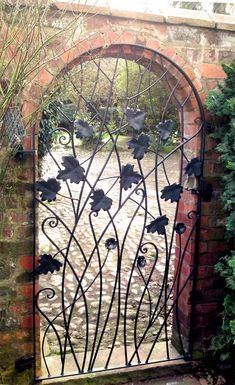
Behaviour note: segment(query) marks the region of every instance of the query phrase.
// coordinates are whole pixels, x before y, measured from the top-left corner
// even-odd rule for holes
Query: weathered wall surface
[[[41,96],[48,86],[53,86],[53,82],[61,70],[68,69],[77,62],[82,54],[88,55],[92,49],[123,44],[140,45],[161,52],[182,68],[192,81],[203,102],[210,91],[225,77],[219,61],[229,62],[235,58],[235,24],[221,21],[213,25],[205,21],[196,21],[177,17],[166,20],[159,16],[149,18],[142,14],[142,20],[136,20],[136,14],[123,15],[119,12],[111,16],[100,10],[100,16],[90,12],[86,17],[84,29],[79,39],[75,41],[72,49],[64,49],[63,54],[51,61],[47,69],[43,69],[30,89],[26,90],[23,111],[26,115],[39,105]],[[0,215],[1,222],[0,231],[0,303],[1,307],[0,358],[0,382],[4,384],[26,385],[32,382],[32,371],[15,369],[15,362],[19,359],[33,356],[32,319],[32,270],[33,260],[32,185],[33,165],[32,158],[29,154],[24,161],[13,161],[9,170],[8,183],[5,189],[0,191],[1,196]],[[227,247],[224,237],[224,231],[220,198],[221,187],[220,182],[221,172],[214,141],[207,136],[206,144],[204,174],[205,182],[214,186],[211,202],[202,202],[202,211],[199,256],[198,254],[199,266],[197,280],[197,302],[194,315],[194,348],[195,356],[206,351],[215,327],[218,312],[221,307],[221,282],[215,275],[213,266]],[[180,321],[182,326],[187,332],[185,338],[189,338],[191,306],[189,294],[179,302]],[[193,204],[189,199],[180,205],[182,220]],[[32,132],[28,131],[24,144],[24,149],[32,149]],[[185,265],[185,270],[194,263],[193,256],[189,255]],[[194,119],[198,112],[192,110],[190,119]],[[69,19],[73,14],[68,12],[65,17]],[[60,40],[57,45],[64,45]]]
[[[0,310],[0,382],[3,384],[9,384],[13,383],[25,385],[31,380],[33,374],[26,371],[15,371],[15,366],[16,360],[22,357],[28,357],[32,355],[33,319],[32,315],[33,311],[32,302],[32,270],[33,240],[32,183],[32,156],[28,156],[22,161],[12,161],[6,177],[6,182],[0,191]]]

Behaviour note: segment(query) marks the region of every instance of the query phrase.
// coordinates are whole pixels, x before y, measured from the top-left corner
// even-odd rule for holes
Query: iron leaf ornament
[[[77,184],[82,181],[83,181],[85,177],[84,173],[85,171],[83,167],[81,167],[78,160],[72,156],[63,156],[62,159],[63,160],[62,164],[64,168],[64,170],[60,170],[58,174],[57,179],[60,179],[64,181],[68,180],[72,183],[76,183]]]
[[[124,112],[127,118],[128,122],[129,125],[136,131],[141,131],[143,128],[146,112],[140,110],[136,110],[129,108],[128,108],[124,110]]]
[[[183,191],[183,187],[179,184],[174,183],[174,184],[164,187],[161,191],[162,193],[161,198],[165,200],[165,201],[169,200],[172,202],[170,203],[177,202],[178,202],[181,196],[181,194]]]
[[[37,190],[41,192],[40,197],[42,201],[48,200],[46,201],[50,202],[55,201],[57,193],[60,191],[61,187],[60,183],[54,178],[48,178],[47,182],[43,179],[39,181],[36,182],[36,184]]]
[[[97,189],[99,190],[95,190],[91,196],[91,200],[92,198],[93,202],[89,204],[91,204],[91,210],[95,212],[97,212],[101,210],[102,209],[105,211],[109,210],[112,204],[112,199],[110,198],[105,195],[103,190],[101,189]]]
[[[134,159],[141,160],[144,156],[147,151],[149,146],[150,138],[149,136],[145,134],[141,134],[137,139],[134,138],[127,143],[129,149],[133,149],[135,150],[131,153],[134,155]]]
[[[171,120],[165,120],[164,122],[160,122],[156,127],[160,137],[163,140],[167,140],[171,134],[174,128],[174,122]]]
[[[200,159],[196,157],[196,158],[191,159],[191,160],[187,165],[185,168],[185,174],[189,175],[187,176],[191,176],[194,175],[196,177],[200,177],[202,173],[202,163]]]
[[[51,256],[53,255],[48,254],[44,254],[39,257],[39,264],[37,268],[35,270],[35,274],[39,275],[43,274],[45,275],[49,273],[54,273],[54,271],[59,271],[62,266],[62,263],[56,259]]]
[[[76,138],[83,139],[88,139],[93,136],[94,128],[86,122],[80,119],[74,121],[74,127],[76,130],[75,135],[76,133]]]
[[[150,222],[150,224],[146,226],[147,232],[148,233],[153,233],[157,232],[158,234],[163,235],[165,234],[165,226],[167,226],[169,222],[169,219],[165,216],[167,215],[162,215],[164,216],[159,217],[154,220]]]
[[[142,178],[142,176],[135,171],[134,170],[134,165],[128,164],[124,166],[122,166],[120,180],[121,188],[124,188],[124,190],[128,190],[127,189],[132,187],[132,184],[138,184],[138,183]]]

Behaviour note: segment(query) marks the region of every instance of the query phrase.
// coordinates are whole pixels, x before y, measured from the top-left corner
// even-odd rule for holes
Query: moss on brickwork
[[[33,374],[32,370],[29,369],[22,372],[19,372],[14,369],[16,368],[11,368],[7,370],[0,370],[0,380],[1,384],[6,385],[32,385],[33,383]]]
[[[32,158],[28,157],[23,161],[16,160],[12,160],[4,180],[0,187],[0,309],[0,345],[0,384],[9,385],[29,385],[33,383],[33,375],[32,370],[17,371],[15,368],[15,361],[23,356],[30,354],[29,350],[33,343],[32,333],[32,329],[27,327],[22,327],[23,317],[32,315],[32,297],[24,297],[24,293],[21,289],[22,285],[31,283],[32,279],[30,272],[24,270],[20,263],[21,257],[25,255],[32,255],[33,250],[32,233],[32,193],[33,189],[32,180]]]

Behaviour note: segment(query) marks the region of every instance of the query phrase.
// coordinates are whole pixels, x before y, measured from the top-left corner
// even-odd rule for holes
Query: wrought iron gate
[[[35,199],[38,205],[39,242],[37,246],[40,255],[35,267],[35,315],[40,314],[40,328],[35,316],[35,341],[36,367],[41,365],[43,372],[39,379],[62,376],[181,358],[189,351],[182,339],[177,311],[179,299],[194,273],[194,269],[183,275],[182,268],[191,238],[197,239],[200,210],[199,184],[202,173],[203,150],[199,155],[195,152],[198,142],[202,143],[203,131],[203,112],[197,92],[184,72],[171,61],[159,53],[133,46],[130,56],[130,46],[119,46],[119,52],[112,55],[105,50],[90,53],[68,72],[63,75],[66,86],[63,91],[69,99],[64,107],[55,101],[53,109],[62,116],[60,125],[47,134],[47,146],[48,154],[43,164],[42,178],[35,182]],[[190,220],[186,223],[179,221],[178,211],[186,190],[198,201],[197,210],[187,213]],[[176,320],[181,353],[174,349],[171,343],[173,316]],[[198,119],[191,121],[184,119],[194,109],[199,109]],[[175,259],[175,245],[180,255]],[[39,275],[40,290],[36,288]]]

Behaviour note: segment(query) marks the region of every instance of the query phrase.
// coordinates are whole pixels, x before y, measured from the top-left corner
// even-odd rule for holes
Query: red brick
[[[118,32],[113,31],[109,31],[104,37],[104,38],[106,41],[106,46],[109,45],[116,44],[118,43],[120,38],[120,34],[116,33]]]
[[[181,268],[180,275],[182,279],[181,278],[181,283],[183,284],[189,276],[192,271],[192,266],[191,268],[188,264],[184,263],[183,264]]]
[[[201,230],[200,233],[200,241],[207,241],[208,239],[208,229],[203,229],[205,230]]]
[[[181,292],[179,299],[178,300],[178,309],[179,309],[184,313],[185,317],[190,315],[191,313],[191,306],[188,301],[189,299],[189,295],[185,296],[187,297],[183,299],[182,294]],[[187,293],[188,295],[188,292]]]
[[[203,326],[201,326],[197,328],[197,325],[195,325],[197,339],[198,341],[202,341],[203,338],[209,338],[213,337],[215,332],[213,327],[207,327],[207,325]]]
[[[21,267],[25,270],[30,270],[30,272],[33,268],[33,256],[31,255],[29,256],[23,256],[21,257],[19,262]]]
[[[220,241],[224,242],[224,237],[225,229],[222,227],[215,227],[213,228],[209,228],[201,230],[200,235],[200,239],[206,241],[206,240],[211,241]]]
[[[201,214],[205,216],[205,215],[209,215],[210,211],[210,209],[211,203],[209,202],[202,202],[201,210]]]
[[[161,52],[167,57],[171,59],[172,58],[175,56],[175,50],[170,47],[161,47]]]
[[[211,253],[205,253],[200,255],[199,260],[200,266],[208,265],[209,266],[214,266],[218,261],[218,257],[215,253],[209,254]]]
[[[206,84],[208,91],[216,89],[218,86],[218,81],[211,80],[207,80]]]
[[[32,342],[23,342],[25,343],[21,343],[20,348],[21,348],[22,356],[29,356],[33,355],[33,346]]]
[[[218,160],[219,156],[218,152],[215,151],[210,148],[206,148],[204,155],[205,153],[205,160],[209,159],[210,160]]]
[[[215,321],[215,314],[213,313],[207,314],[209,313],[201,314],[196,313],[194,321],[194,324],[198,326],[196,327],[204,327],[208,325],[213,325]],[[202,343],[200,343],[201,349],[202,347]]]
[[[34,102],[30,100],[24,100],[22,108],[22,114],[26,129],[26,131],[27,135],[31,135],[32,128],[31,124],[29,125],[28,125],[31,115],[36,112],[39,106],[39,102],[38,105],[35,101],[39,98],[40,98],[40,89],[38,85],[37,87],[34,85],[30,87],[28,99],[29,98],[34,98]]]
[[[214,162],[210,160],[206,160],[204,161],[203,170],[204,176],[211,176],[213,174]]]
[[[183,67],[185,68],[183,69],[186,74],[187,74],[191,81],[194,81],[195,77],[196,77],[194,72],[192,68],[191,67],[187,65],[188,66]],[[197,106],[197,102],[196,101],[196,106],[193,107],[196,107]]]
[[[204,89],[203,88],[202,84],[200,80],[196,78],[196,79],[193,80],[193,84],[197,91],[198,92],[199,92]]]
[[[48,85],[53,79],[53,75],[49,73],[46,69],[42,68],[39,73],[38,76],[38,82],[40,86],[44,86],[43,87]]]
[[[199,247],[199,251],[200,253],[204,253],[208,251],[208,244],[209,243],[205,242],[200,241]]]
[[[214,162],[213,167],[213,174],[218,175],[224,175],[224,171],[222,167],[221,163],[217,162]]]
[[[228,250],[228,246],[226,242],[224,241],[210,241],[208,242],[208,246],[207,250],[209,253],[212,252],[221,252],[226,251]]]
[[[214,277],[202,279],[198,279],[197,284],[197,290],[202,290],[215,288],[218,282],[218,277],[212,276]]]
[[[201,278],[213,277],[215,273],[215,271],[214,266],[199,266],[198,269],[198,276],[199,280]]]
[[[61,59],[63,60],[64,64],[68,64],[69,63],[79,56],[79,53],[77,47],[73,47],[68,50],[63,52],[62,56],[61,54]]]
[[[176,52],[173,58],[172,57],[173,62],[177,64],[181,67],[183,68],[185,66],[186,60]]]
[[[162,43],[160,41],[151,39],[147,39],[146,43],[146,47],[153,50],[158,50]]]
[[[209,216],[207,215],[202,215],[200,219],[201,228],[202,227],[207,227],[208,225],[209,220]]]
[[[10,343],[15,343],[16,341],[20,342],[25,339],[29,336],[29,333],[25,330],[19,329],[21,330],[12,330],[9,332],[0,332],[0,345],[2,346],[6,345]]]
[[[25,302],[15,302],[10,305],[9,309],[11,313],[21,315],[25,313],[29,312],[29,305],[24,303]]]
[[[21,285],[20,284],[19,289],[23,297],[27,300],[32,300],[33,294],[33,285],[31,284],[24,284],[26,285]],[[35,287],[36,292],[38,291],[38,287],[39,287],[38,283],[36,283],[36,289]]]
[[[156,24],[156,25],[155,27],[158,34],[160,33],[161,34],[164,36],[167,34],[167,26],[164,24]]]
[[[191,122],[193,123],[186,123],[184,127],[184,129],[185,135],[190,136],[190,137],[194,135],[198,130],[198,123],[194,122],[196,123]]]
[[[33,146],[32,143],[32,136],[25,136],[23,139],[23,148],[26,150],[31,150]]]
[[[198,67],[201,73],[201,76],[204,78],[219,79],[223,79],[227,76],[226,75],[221,66],[217,64],[214,64],[202,63],[198,65]]]
[[[199,110],[196,110],[192,111],[185,111],[184,114],[184,119],[185,123],[194,123],[194,121],[198,119],[199,117],[200,119],[200,114]]]
[[[21,328],[24,329],[29,329],[33,328],[34,324],[34,320],[33,315],[26,315],[28,316],[23,316],[21,319]],[[35,315],[35,322],[36,324],[40,322],[40,319],[38,315]]]
[[[196,310],[197,314],[213,314],[217,312],[218,308],[218,304],[215,302],[213,303],[208,303],[200,304],[196,304]]]

